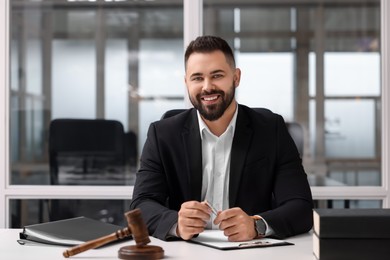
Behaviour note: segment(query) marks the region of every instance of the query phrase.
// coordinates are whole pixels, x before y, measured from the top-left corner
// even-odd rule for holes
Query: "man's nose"
[[[203,88],[203,90],[208,91],[213,90],[215,89],[215,85],[213,83],[211,79],[206,78],[204,81]]]

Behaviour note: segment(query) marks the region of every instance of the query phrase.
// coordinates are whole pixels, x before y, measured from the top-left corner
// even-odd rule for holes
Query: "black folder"
[[[31,241],[41,243],[57,245],[72,246],[81,244],[87,241],[102,237],[103,236],[109,235],[119,230],[125,228],[123,227],[103,222],[82,216],[79,217],[62,220],[43,223],[25,226],[19,236],[21,240],[17,241],[21,244],[25,244],[25,242]]]

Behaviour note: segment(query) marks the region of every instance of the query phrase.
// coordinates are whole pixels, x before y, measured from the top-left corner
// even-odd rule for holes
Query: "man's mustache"
[[[214,90],[212,91],[204,91],[199,94],[199,96],[211,95],[218,94],[222,95],[223,97],[224,93],[224,92],[220,90]]]

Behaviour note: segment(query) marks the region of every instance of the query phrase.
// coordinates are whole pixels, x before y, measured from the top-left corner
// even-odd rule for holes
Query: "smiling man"
[[[312,199],[310,190],[300,157],[293,141],[288,132],[282,117],[266,109],[256,111],[238,103],[235,99],[235,90],[240,84],[241,71],[236,66],[233,52],[225,40],[214,36],[202,36],[192,41],[186,49],[185,58],[185,80],[190,100],[194,107],[175,116],[152,123],[149,128],[147,137],[141,157],[141,163],[136,178],[131,209],[140,208],[151,235],[164,240],[171,238],[180,238],[187,240],[207,229],[221,229],[230,241],[244,241],[265,236],[272,236],[282,238],[306,232],[312,228]],[[217,214],[213,213],[212,208],[216,208]]]

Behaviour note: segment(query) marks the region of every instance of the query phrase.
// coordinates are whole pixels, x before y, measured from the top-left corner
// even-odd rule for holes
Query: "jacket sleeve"
[[[130,209],[140,208],[143,218],[148,228],[149,234],[159,239],[166,240],[170,229],[177,222],[178,216],[177,211],[171,210],[167,207],[168,193],[168,187],[165,173],[162,165],[157,138],[155,125],[152,123],[149,128],[146,141],[141,156],[140,167],[136,175],[136,181],[134,186],[133,197],[130,205]]]
[[[275,236],[281,238],[287,237],[307,232],[311,229],[313,224],[312,211],[313,205],[311,192],[307,177],[302,165],[302,162],[294,142],[289,134],[282,116],[277,116],[277,132],[276,155],[273,192],[273,209],[260,214],[275,231]]]

